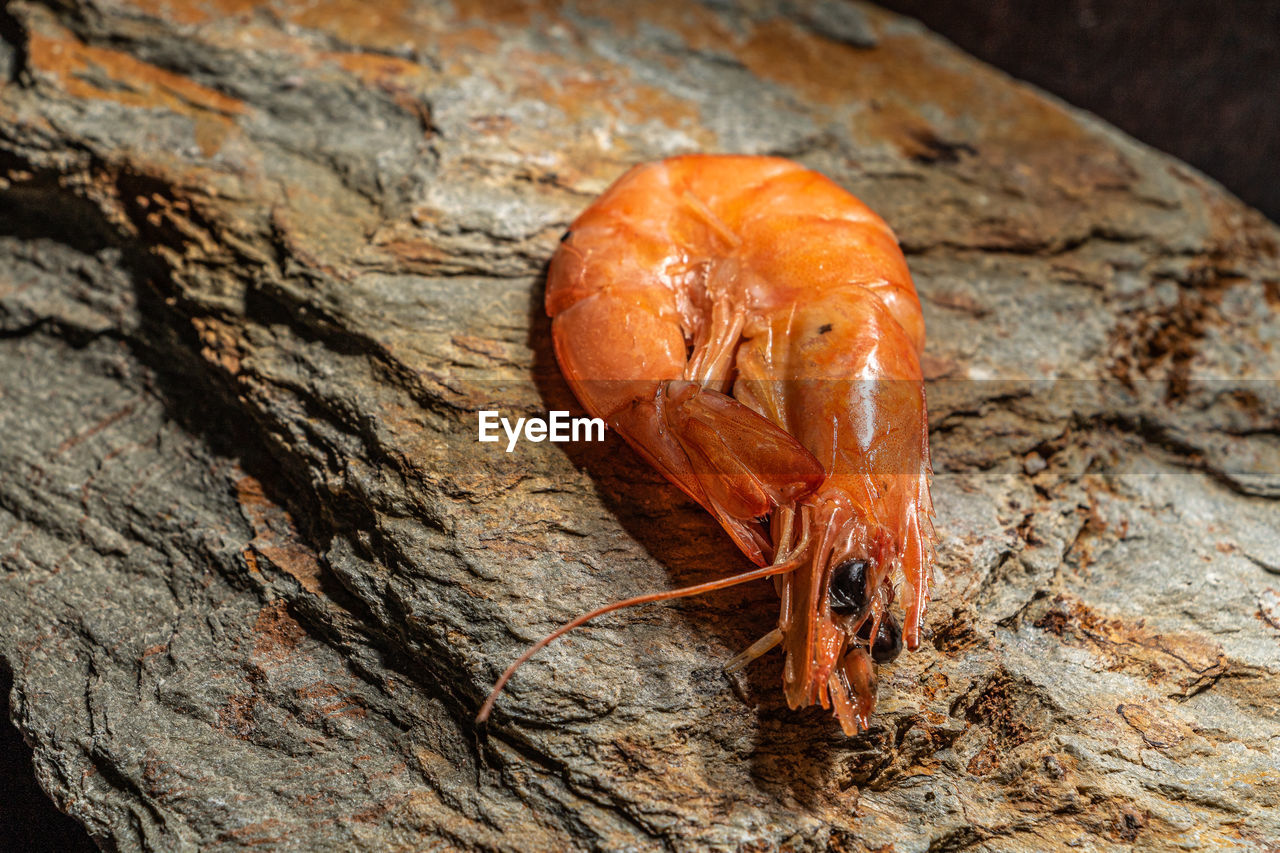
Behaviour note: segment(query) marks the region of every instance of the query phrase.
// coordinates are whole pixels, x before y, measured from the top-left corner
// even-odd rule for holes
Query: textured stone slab
[[[122,849],[555,848],[892,849],[1267,849],[1279,843],[1280,543],[1275,532],[1280,481],[1277,230],[1192,171],[974,62],[900,18],[842,2],[646,3],[643,23],[616,3],[316,4],[102,0],[8,6],[0,55],[12,78],[0,94],[0,205],[0,656],[13,674],[13,709],[46,790],[104,846]],[[777,603],[766,585],[613,616],[550,649],[517,676],[485,731],[469,722],[493,678],[524,645],[569,616],[619,597],[691,582],[745,565],[713,522],[612,437],[605,445],[523,445],[516,454],[474,441],[478,409],[525,415],[576,406],[557,373],[541,308],[541,272],[568,220],[630,163],[692,149],[786,154],[830,175],[878,209],[900,234],[925,304],[940,562],[928,644],[884,671],[876,729],[848,740],[822,711],[787,711],[776,657],[755,664],[735,691],[719,665],[774,624]]]

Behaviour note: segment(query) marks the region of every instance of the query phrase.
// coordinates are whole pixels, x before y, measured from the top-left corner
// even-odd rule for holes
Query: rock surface
[[[13,677],[12,708],[46,791],[106,849],[669,848],[874,850],[1273,849],[1280,841],[1280,428],[1279,231],[1190,170],[978,64],[899,17],[834,1],[649,2],[643,24],[616,3],[245,3],[238,0],[17,0],[0,13],[0,224],[0,656]],[[475,442],[478,409],[515,416],[576,407],[555,366],[540,300],[543,268],[568,220],[629,164],[691,149],[785,154],[829,174],[880,211],[899,233],[925,305],[940,560],[928,642],[883,672],[875,729],[848,740],[825,712],[786,710],[776,656],[755,663],[735,691],[719,665],[774,624],[777,604],[767,584],[612,616],[551,648],[517,676],[486,729],[470,722],[493,677],[530,641],[573,614],[623,596],[685,583],[745,566],[716,525],[620,443],[503,447]]]

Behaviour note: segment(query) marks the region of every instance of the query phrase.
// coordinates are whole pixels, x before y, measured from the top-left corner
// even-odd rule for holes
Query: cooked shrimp
[[[920,363],[925,331],[918,297],[892,231],[873,211],[827,178],[783,158],[697,155],[634,167],[574,221],[550,264],[546,297],[557,358],[568,383],[587,411],[604,420],[659,471],[710,512],[759,569],[705,584],[616,603],[580,617],[537,643],[502,676],[478,717],[483,721],[510,675],[536,651],[577,624],[619,607],[699,593],[771,575],[782,601],[778,627],[728,664],[733,670],[781,643],[785,651],[784,690],[790,707],[831,707],[847,735],[868,727],[876,692],[875,665],[918,645],[933,559],[927,419]],[[901,630],[890,606],[900,596],[904,616]]]

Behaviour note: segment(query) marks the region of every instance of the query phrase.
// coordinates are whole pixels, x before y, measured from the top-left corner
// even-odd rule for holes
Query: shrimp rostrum
[[[617,607],[699,593],[771,575],[782,602],[778,627],[728,664],[733,670],[781,643],[785,694],[791,708],[818,704],[832,710],[848,735],[868,726],[876,694],[875,665],[919,644],[933,558],[927,418],[920,362],[925,336],[920,304],[897,241],[880,216],[827,178],[783,158],[699,155],[678,157],[633,168],[573,222],[550,264],[546,297],[556,354],[567,382],[588,412],[605,420],[644,458],[713,515],[758,569],[692,587],[619,602],[584,615],[543,639],[503,675],[480,715],[486,717],[502,684],[530,654],[574,626]]]

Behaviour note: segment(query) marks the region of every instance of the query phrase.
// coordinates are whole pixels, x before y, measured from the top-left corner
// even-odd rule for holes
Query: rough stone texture
[[[1271,849],[1280,843],[1280,549],[1275,532],[1280,484],[1277,230],[1192,171],[976,63],[899,18],[838,2],[649,3],[644,24],[614,3],[288,3],[19,0],[0,13],[0,166],[4,171],[0,298],[0,655],[13,677],[13,718],[34,748],[41,785],[107,849],[665,848],[892,850]],[[718,667],[777,619],[768,584],[613,616],[550,649],[517,676],[487,729],[469,722],[495,674],[527,643],[564,618],[607,601],[744,567],[716,525],[620,444],[526,445],[514,453],[474,442],[478,408],[519,415],[576,407],[557,373],[540,304],[542,269],[567,221],[630,163],[692,149],[787,154],[834,177],[878,209],[898,230],[925,302],[940,560],[929,642],[884,671],[875,729],[848,740],[824,712],[786,710],[776,656],[755,664],[735,691]]]

